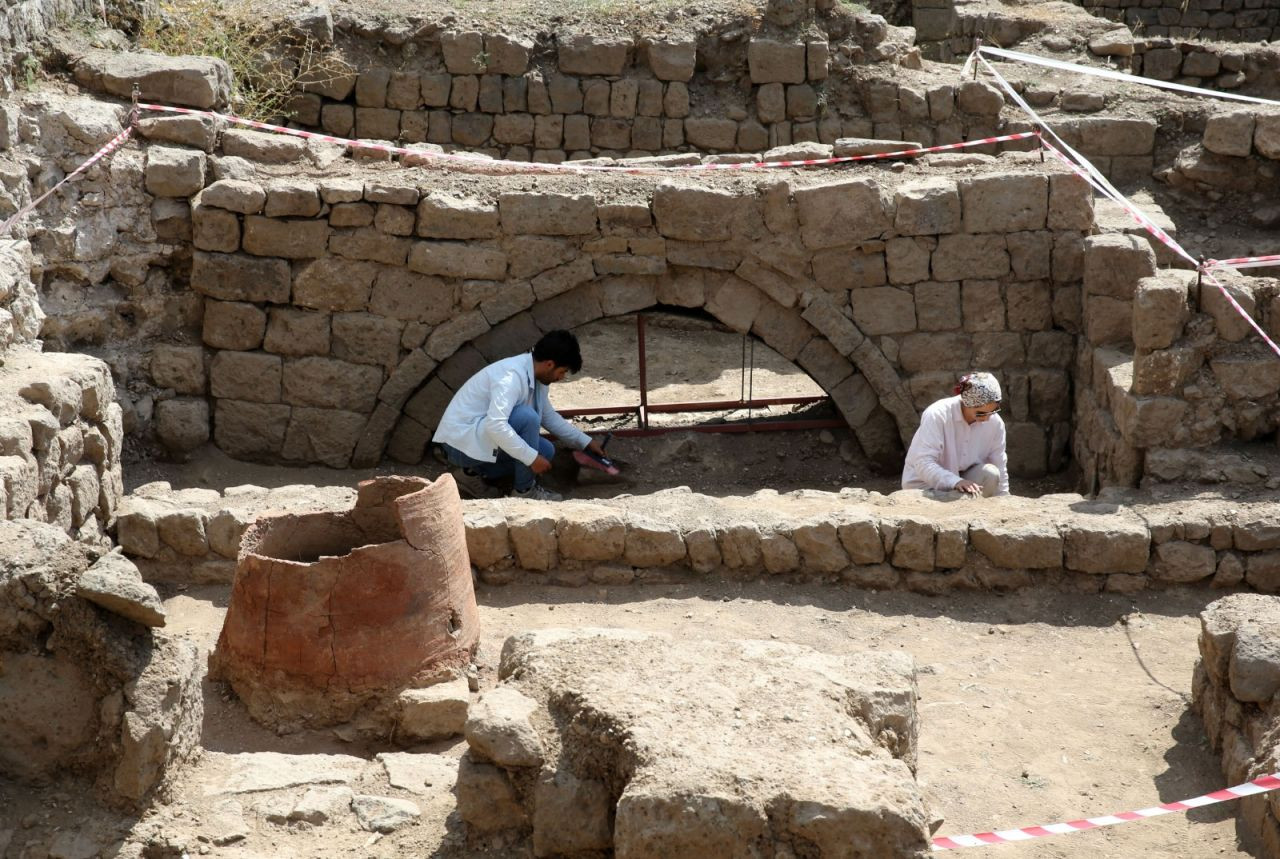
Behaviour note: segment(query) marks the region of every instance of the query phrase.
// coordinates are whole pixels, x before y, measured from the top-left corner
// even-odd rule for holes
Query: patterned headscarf
[[[984,372],[974,372],[961,377],[959,385],[954,389],[955,393],[959,394],[963,405],[969,407],[976,407],[991,403],[999,403],[1002,397],[1000,385],[997,380],[992,374]]]

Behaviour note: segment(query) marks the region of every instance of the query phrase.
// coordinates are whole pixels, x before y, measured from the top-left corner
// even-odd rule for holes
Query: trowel
[[[620,468],[609,458],[597,455],[589,450],[584,450],[573,451],[573,457],[579,465],[601,471],[611,476],[616,476],[620,474]],[[613,436],[613,433],[606,433],[599,444],[603,450]]]

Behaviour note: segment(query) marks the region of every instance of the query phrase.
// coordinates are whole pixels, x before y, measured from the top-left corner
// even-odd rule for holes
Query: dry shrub
[[[251,0],[164,0],[148,8],[137,27],[138,46],[165,54],[210,56],[224,60],[233,72],[232,111],[242,117],[264,121],[290,117],[290,103],[297,93],[300,78],[316,83],[351,73],[351,67],[335,53],[322,48],[313,39],[261,14]]]

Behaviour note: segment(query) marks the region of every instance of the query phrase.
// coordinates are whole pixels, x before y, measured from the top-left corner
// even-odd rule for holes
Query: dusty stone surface
[[[165,622],[164,611],[154,587],[144,582],[135,564],[118,552],[113,551],[99,558],[81,577],[77,585],[77,595],[124,617],[149,627],[163,627]]]
[[[768,642],[678,642],[627,630],[552,629],[508,639],[498,673],[507,681],[480,701],[511,695],[516,718],[527,712],[556,765],[539,767],[543,755],[514,760],[468,729],[469,757],[498,764],[521,796],[536,853],[611,848],[626,855],[655,856],[704,851],[730,854],[755,841],[830,854],[842,844],[859,843],[880,855],[925,855],[927,813],[912,777],[917,745],[914,665],[900,654],[853,654],[837,660],[802,647]],[[691,802],[716,808],[719,813],[693,816],[681,811]],[[801,810],[815,803],[827,809],[820,825]],[[526,816],[508,819],[504,828],[524,829]],[[460,800],[464,820],[479,813]],[[571,731],[555,727],[571,723],[590,729]],[[476,837],[500,827],[489,821]]]

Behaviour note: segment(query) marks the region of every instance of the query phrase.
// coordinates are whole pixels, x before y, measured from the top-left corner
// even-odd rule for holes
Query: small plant
[[[27,55],[21,62],[21,68],[24,88],[28,90],[34,89],[41,66],[39,59],[34,55]]]
[[[310,37],[291,33],[260,13],[250,0],[229,0],[222,2],[203,0],[162,0],[151,14],[140,21],[137,40],[140,47],[171,55],[194,55],[215,57],[226,61],[232,73],[232,107],[237,114],[249,119],[266,120],[288,115],[288,106],[302,79],[315,84],[350,73],[349,65],[335,55],[321,50]]]

